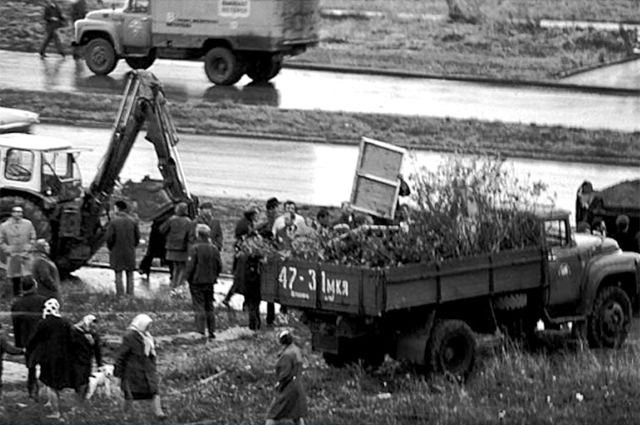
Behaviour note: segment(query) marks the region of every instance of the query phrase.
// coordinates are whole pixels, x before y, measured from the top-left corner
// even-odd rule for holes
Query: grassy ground
[[[281,137],[320,142],[359,144],[362,135],[388,141],[413,149],[425,149],[437,151],[499,154],[506,157],[534,158],[628,165],[640,165],[640,151],[637,146],[638,133],[622,133],[611,131],[597,131],[493,122],[374,114],[338,113],[318,111],[284,110],[263,106],[249,106],[230,103],[212,104],[205,101],[192,100],[185,102],[172,102],[171,111],[173,119],[179,129],[208,135],[227,132],[240,135]],[[28,92],[4,89],[0,91],[3,106],[21,108],[40,113],[42,122],[92,126],[111,126],[120,101],[119,96],[77,93],[57,93],[55,97],[43,92]]]
[[[464,387],[438,378],[425,379],[420,370],[388,359],[378,371],[367,372],[357,365],[343,369],[328,368],[319,355],[311,351],[309,331],[296,320],[293,312],[289,325],[302,348],[305,358],[304,382],[309,398],[308,423],[344,425],[357,424],[490,424],[514,423],[541,424],[629,424],[640,412],[636,401],[640,393],[639,380],[638,347],[630,343],[616,351],[590,351],[563,345],[545,346],[537,351],[524,351],[513,346],[481,351],[475,372]],[[272,372],[278,347],[275,341],[279,327],[225,341],[199,342],[161,345],[158,349],[163,401],[172,423],[261,424],[270,399],[274,378]],[[160,295],[158,299],[117,302],[113,297],[76,295],[67,299],[64,309],[70,319],[75,320],[86,312],[101,311],[101,332],[121,334],[137,310],[152,312],[155,336],[169,335],[190,325],[191,319],[187,300]],[[74,401],[72,393],[64,393],[64,409],[67,422],[73,424],[126,424],[157,423],[143,404],[132,417],[124,417],[119,410],[120,396],[117,390],[112,398],[97,397],[84,407],[71,411]],[[5,385],[3,423],[20,424],[57,423],[44,417],[49,409],[28,402],[23,385]],[[247,323],[243,314],[230,315],[218,308],[217,319],[219,331]],[[214,381],[202,384],[201,380],[223,371]],[[107,361],[113,361],[112,353],[107,351]]]
[[[560,3],[552,0],[491,0],[483,2],[479,10],[480,22],[474,25],[450,22],[446,20],[410,19],[398,17],[396,13],[446,14],[446,0],[431,0],[420,2],[413,0],[376,1],[364,0],[351,0],[344,2],[325,0],[320,4],[324,7],[379,10],[391,14],[385,17],[366,20],[349,18],[341,19],[323,17],[320,29],[321,43],[295,59],[296,62],[355,66],[369,68],[398,69],[452,76],[468,76],[533,80],[550,80],[577,68],[596,65],[625,57],[629,50],[618,33],[612,33],[574,29],[540,29],[535,24],[535,19],[544,18],[618,21],[639,21],[637,1],[633,0],[621,0],[606,2],[567,0]],[[0,5],[0,48],[25,51],[36,51],[42,38],[41,4],[34,0],[4,0]],[[69,27],[62,36],[69,43],[72,35]],[[97,7],[95,1],[90,1],[91,8]]]

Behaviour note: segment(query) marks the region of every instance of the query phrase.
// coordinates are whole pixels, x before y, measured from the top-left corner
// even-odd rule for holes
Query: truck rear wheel
[[[210,49],[205,56],[204,61],[205,72],[209,80],[213,83],[219,85],[232,85],[238,82],[244,73],[244,63],[234,54],[229,49],[222,47],[218,47]]]
[[[90,70],[97,75],[107,75],[115,69],[118,61],[114,48],[110,42],[102,38],[95,38],[88,43],[85,49],[85,62]]]
[[[156,54],[154,49],[150,51],[149,55],[141,57],[129,57],[125,59],[126,63],[133,69],[140,69],[145,70],[152,66],[156,58]]]
[[[595,347],[618,348],[623,344],[627,337],[631,321],[632,310],[629,298],[625,291],[618,287],[606,287],[599,292],[594,303],[592,312],[589,318],[588,323],[587,335],[590,346]]]
[[[268,82],[278,74],[282,67],[282,58],[278,56],[268,55],[263,55],[252,60],[247,67],[247,75],[255,82]]]
[[[426,362],[432,373],[442,374],[452,376],[458,380],[466,380],[470,373],[474,365],[476,349],[476,343],[474,335],[471,329],[464,321],[458,320],[444,320],[437,323],[434,327],[428,344],[427,345]]]

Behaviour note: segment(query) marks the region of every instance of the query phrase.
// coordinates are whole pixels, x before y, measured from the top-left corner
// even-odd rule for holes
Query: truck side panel
[[[191,48],[202,45],[207,39],[221,39],[228,40],[234,49],[279,51],[288,45],[314,43],[318,40],[318,0],[193,0],[186,2],[177,2],[173,0],[155,0],[152,11],[153,19],[152,28],[154,45],[158,47]]]
[[[381,312],[382,304],[382,297],[381,272],[365,268],[341,266],[296,260],[284,260],[269,260],[262,273],[261,286],[263,300],[276,301],[291,307],[319,309],[336,312],[356,314],[377,315]]]
[[[540,287],[543,281],[543,258],[540,249],[534,248],[502,252],[491,255],[484,255],[447,260],[439,264],[420,264],[398,267],[389,269],[385,275],[386,311],[473,298],[480,296],[520,291]]]

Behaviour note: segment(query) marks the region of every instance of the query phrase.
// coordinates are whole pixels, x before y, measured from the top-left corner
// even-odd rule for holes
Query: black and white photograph
[[[317,425],[636,424],[640,418],[640,0],[0,0],[0,425],[68,424]]]

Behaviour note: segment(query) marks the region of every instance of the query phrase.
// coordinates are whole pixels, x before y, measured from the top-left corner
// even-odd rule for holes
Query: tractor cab
[[[81,177],[76,158],[80,150],[74,148],[66,141],[38,135],[13,133],[0,135],[0,189],[5,194],[12,191],[12,194],[27,193],[43,199],[45,208],[62,201],[68,201],[80,198],[83,194]]]

